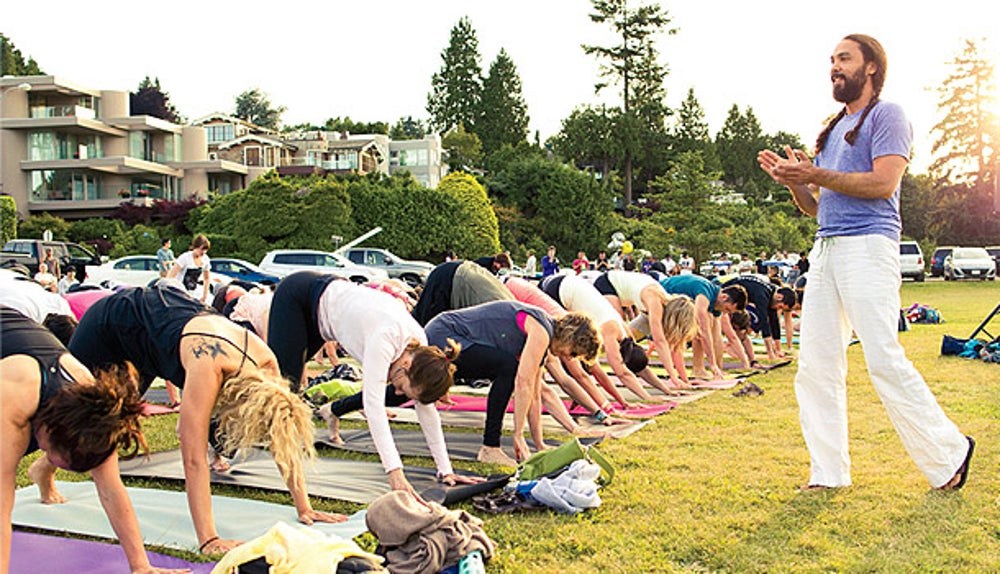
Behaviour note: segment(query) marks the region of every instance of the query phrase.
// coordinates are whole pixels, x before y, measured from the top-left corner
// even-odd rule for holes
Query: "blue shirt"
[[[702,295],[706,297],[708,301],[708,310],[714,316],[720,316],[721,312],[713,308],[715,304],[721,288],[707,279],[701,276],[692,274],[671,276],[660,279],[659,284],[670,294],[681,294],[695,300],[698,295]]]
[[[824,149],[815,159],[815,166],[839,172],[871,172],[875,158],[891,155],[899,155],[909,160],[912,140],[912,128],[900,106],[880,100],[871,111],[859,130],[854,146],[845,141],[844,135],[856,125],[864,110],[844,117],[835,126],[829,136]],[[853,197],[825,188],[821,188],[817,215],[818,225],[817,237],[850,236],[880,234],[898,242],[901,231],[901,221],[899,211],[899,186],[889,199],[865,199]]]

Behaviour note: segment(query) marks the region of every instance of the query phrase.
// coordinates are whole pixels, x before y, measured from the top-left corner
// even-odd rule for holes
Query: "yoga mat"
[[[378,454],[368,429],[350,430],[341,430],[340,435],[345,444],[338,445],[329,440],[327,428],[316,428],[315,444],[348,451],[372,454]],[[444,434],[450,458],[454,460],[476,461],[483,440],[481,433],[451,432]],[[422,431],[392,428],[392,434],[397,449],[402,456],[416,456],[431,457]],[[501,446],[513,450],[513,439],[509,436],[502,436]],[[546,444],[555,447],[561,445],[561,441],[547,440]]]
[[[680,404],[692,402],[703,398],[711,394],[711,390],[697,389],[678,389],[679,395],[667,395],[658,389],[643,383],[643,387],[649,394],[660,397],[667,396],[671,402]],[[633,393],[615,376],[609,375],[610,380],[614,382],[616,386],[625,399],[634,402],[642,402],[642,399]]]
[[[307,490],[310,495],[365,504],[369,503],[389,490],[382,463],[318,457],[306,469]],[[263,450],[250,450],[246,459],[238,456],[231,461],[231,469],[224,473],[211,473],[212,484],[225,484],[283,492],[287,492],[287,488],[277,469],[272,457]],[[148,460],[140,457],[120,463],[122,476],[169,479],[181,481],[185,478],[179,449],[154,453]],[[435,469],[422,467],[404,467],[406,477],[417,492],[441,486],[437,481]],[[468,472],[457,470],[457,473],[474,475]]]
[[[439,411],[453,411],[486,412],[488,400],[486,397],[477,396],[453,395],[451,399],[454,405],[438,405]],[[668,402],[634,409],[618,410],[616,414],[640,417],[651,417],[665,413],[678,405]],[[592,414],[582,406],[578,406],[568,412],[572,415],[580,415],[587,416]],[[507,406],[506,412],[511,414],[515,411],[512,403]],[[568,409],[572,406],[572,401],[564,401],[564,406]],[[543,408],[543,413],[548,414],[547,410]]]
[[[161,404],[146,402],[142,403],[142,414],[145,416],[151,416],[178,413],[179,411],[179,407],[172,408]]]
[[[734,379],[717,379],[708,381],[704,380],[692,380],[691,383],[697,388],[718,390],[729,389],[739,385],[745,384],[746,380],[745,378],[736,378]]]
[[[119,574],[129,571],[128,561],[119,545],[77,539],[65,538],[25,532],[13,532],[12,543],[10,574],[36,574],[40,572],[58,572],[96,574]],[[174,569],[190,569],[193,574],[210,574],[216,562],[194,563],[177,558],[147,551],[151,565],[155,567]]]
[[[109,539],[117,539],[101,506],[94,482],[58,482],[56,487],[70,500],[63,504],[41,504],[36,485],[17,489],[12,519],[13,524],[60,532],[67,532]],[[127,487],[146,544],[193,551],[197,551],[198,541],[190,515],[186,496],[184,492]],[[212,506],[218,532],[223,539],[251,540],[265,533],[279,520],[298,525],[295,507],[252,500],[219,496],[212,496]],[[348,540],[368,530],[364,520],[365,510],[351,516],[347,522],[332,524],[317,523],[310,527],[326,534],[334,534]],[[58,569],[51,572],[73,571]]]

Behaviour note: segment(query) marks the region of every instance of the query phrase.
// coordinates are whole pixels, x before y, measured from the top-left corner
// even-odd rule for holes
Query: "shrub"
[[[12,196],[0,196],[0,245],[6,244],[6,242],[17,238],[18,212],[17,214],[16,203]]]
[[[500,248],[498,222],[485,189],[473,176],[462,172],[453,172],[444,178],[436,190],[450,195],[458,200],[457,212],[446,214],[455,227],[453,248],[458,256],[466,258],[477,257],[498,252]]]
[[[18,236],[30,239],[41,239],[44,231],[48,230],[52,232],[53,239],[59,241],[67,241],[70,227],[68,223],[63,219],[46,212],[38,215],[31,215],[21,223],[18,232]]]

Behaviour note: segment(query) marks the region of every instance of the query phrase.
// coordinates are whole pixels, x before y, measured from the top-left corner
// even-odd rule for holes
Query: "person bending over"
[[[67,501],[56,489],[52,468],[58,467],[77,472],[91,472],[101,502],[133,573],[162,573],[183,571],[158,569],[151,566],[144,548],[137,518],[119,474],[118,448],[125,450],[127,459],[148,448],[139,424],[143,405],[134,382],[135,370],[115,369],[93,376],[50,332],[12,308],[0,306],[0,399],[4,447],[0,451],[2,483],[0,494],[3,519],[0,552],[0,573],[7,574],[10,565],[12,528],[11,517],[14,503],[17,468],[23,456],[39,449],[47,453],[29,467],[28,476],[37,484],[42,503],[61,503]]]

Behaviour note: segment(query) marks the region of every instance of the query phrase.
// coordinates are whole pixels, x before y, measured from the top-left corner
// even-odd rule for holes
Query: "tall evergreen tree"
[[[996,114],[997,92],[995,73],[996,62],[990,60],[984,52],[981,43],[966,38],[964,49],[950,64],[952,71],[937,89],[940,97],[938,107],[944,117],[932,129],[939,135],[930,152],[935,158],[929,170],[943,181],[970,185],[984,191],[989,189],[995,176],[994,169],[997,159],[997,148],[1000,144],[1000,125]]]
[[[283,106],[273,107],[267,95],[256,88],[242,92],[235,100],[236,108],[233,116],[246,120],[259,126],[274,130],[279,130],[281,122],[281,116],[287,109]]]
[[[479,120],[475,126],[475,132],[482,142],[483,152],[487,156],[498,150],[505,144],[515,145],[526,140],[528,123],[527,106],[522,93],[521,81],[515,64],[505,50],[501,49],[496,58],[490,66],[488,74],[483,83]]]
[[[468,17],[463,17],[452,29],[448,47],[441,54],[443,62],[442,68],[432,76],[432,92],[428,94],[427,109],[430,116],[430,127],[440,134],[461,123],[468,130],[474,133],[482,94],[482,73],[477,36]]]
[[[398,120],[396,124],[391,127],[389,133],[391,139],[398,140],[421,139],[427,134],[427,130],[422,120],[414,119],[411,115]]]
[[[147,115],[159,118],[174,123],[183,123],[183,118],[169,100],[169,94],[162,90],[158,78],[151,80],[147,75],[139,85],[136,92],[130,93],[130,111],[132,115]]]
[[[694,93],[694,89],[690,88],[686,97],[676,112],[676,121],[672,131],[674,148],[677,153],[690,152],[700,152],[707,171],[718,172],[722,170],[721,164],[716,146],[711,137],[704,110]]]
[[[766,174],[756,164],[757,153],[765,147],[762,129],[752,109],[748,106],[745,113],[741,113],[738,106],[734,104],[728,113],[726,121],[715,139],[724,174],[722,179],[732,186],[749,201],[758,202],[765,200],[768,196],[770,187],[765,180]]]
[[[582,45],[586,54],[595,55],[602,64],[600,74],[602,80],[594,86],[597,93],[612,84],[621,84],[625,124],[620,131],[628,136],[628,142],[623,142],[624,152],[624,208],[627,216],[632,200],[632,176],[633,148],[637,142],[632,131],[636,126],[633,116],[633,110],[649,103],[649,98],[658,92],[651,83],[656,75],[656,53],[653,43],[654,36],[661,32],[676,33],[676,29],[667,27],[672,20],[659,4],[643,5],[636,8],[629,8],[626,0],[591,0],[594,12],[590,14],[591,21],[600,24],[608,24],[618,38],[618,42],[610,46]],[[638,81],[641,89],[636,90],[634,84]],[[664,70],[660,70],[661,85]]]
[[[17,76],[34,75],[43,75],[44,73],[40,68],[36,61],[30,56],[26,61],[23,55],[5,35],[0,32],[0,76],[9,75]]]

